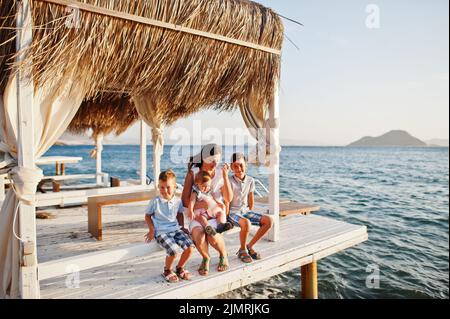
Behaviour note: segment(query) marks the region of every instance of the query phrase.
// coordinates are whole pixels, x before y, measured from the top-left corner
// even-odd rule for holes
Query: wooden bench
[[[129,193],[117,194],[113,194],[98,196],[92,196],[88,198],[88,232],[95,238],[100,241],[102,240],[102,207],[109,205],[113,205],[136,202],[148,201],[152,198],[156,196],[156,190],[150,191],[142,191]]]
[[[93,196],[88,198],[88,232],[95,238],[100,241],[102,240],[102,207],[110,205],[147,201],[156,196],[156,191],[143,191],[120,194],[113,194],[98,196]],[[287,216],[297,214],[307,215],[312,212],[320,210],[320,206],[294,202],[286,199],[280,199],[280,216]],[[264,210],[265,205],[269,202],[264,198],[259,198],[255,201],[261,205],[260,210]]]
[[[280,216],[285,217],[291,215],[299,214],[304,215],[308,215],[311,213],[319,211],[321,209],[319,205],[300,203],[296,202],[286,199],[280,198]],[[268,204],[268,197],[255,198],[256,206],[264,206]]]

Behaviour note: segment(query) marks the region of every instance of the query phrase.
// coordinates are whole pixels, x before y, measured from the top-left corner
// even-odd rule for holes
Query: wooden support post
[[[60,166],[61,167],[60,170],[61,175],[65,175],[65,164],[63,163],[61,163]]]
[[[111,187],[120,187],[120,179],[116,177],[111,177],[110,179]]]
[[[27,66],[25,69],[19,69],[16,77],[17,93],[18,127],[18,163],[19,167],[36,169],[34,155],[34,118],[33,105],[34,89],[33,82],[31,78],[31,67]],[[35,210],[35,206],[27,205],[22,203],[19,210],[19,235],[23,241],[21,255],[20,280],[20,296],[25,299],[34,299],[40,297],[39,283],[37,273],[36,225]],[[16,57],[18,63],[25,59],[24,51],[32,42],[32,21],[31,8],[28,0],[23,0],[17,3],[17,8],[18,12],[16,21],[17,29],[16,48],[17,52],[23,52]],[[30,201],[34,201],[35,197],[35,194],[24,194]]]
[[[96,183],[98,186],[103,184],[102,173],[102,159],[103,143],[102,145],[103,139],[103,134],[98,134],[96,137]]]
[[[317,262],[315,261],[311,263],[301,267],[301,299],[318,299],[318,291],[317,268]]]
[[[269,112],[270,131],[266,134],[269,134],[270,138],[271,151],[270,158],[269,185],[269,211],[274,221],[274,225],[268,234],[268,239],[275,242],[279,240],[279,225],[280,203],[279,180],[279,144],[280,146],[279,137],[279,85],[277,81],[275,85],[274,102],[270,105]]]
[[[60,176],[61,174],[61,168],[59,163],[57,162],[56,161],[55,168],[55,174],[56,176]]]
[[[60,192],[61,190],[61,186],[60,182],[53,180],[52,183],[52,188],[53,192]]]
[[[145,122],[146,121],[141,120],[140,125],[140,175],[141,185],[146,185],[147,177],[147,126]]]
[[[158,151],[157,153],[156,150],[155,144],[153,141],[153,172],[155,187],[157,190],[158,179],[161,172],[161,155]]]
[[[0,202],[4,201],[5,195],[5,180],[4,175],[0,175]],[[0,206],[1,208],[1,204]]]

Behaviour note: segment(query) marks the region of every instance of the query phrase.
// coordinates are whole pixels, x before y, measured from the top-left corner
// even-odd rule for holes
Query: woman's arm
[[[191,171],[190,169],[186,175],[183,189],[182,196],[182,202],[184,207],[188,207],[189,205],[192,191],[193,181],[194,181],[192,169]]]
[[[193,220],[194,216],[194,212],[196,201],[196,194],[193,192],[192,191],[190,198],[188,208],[188,218],[191,220]]]

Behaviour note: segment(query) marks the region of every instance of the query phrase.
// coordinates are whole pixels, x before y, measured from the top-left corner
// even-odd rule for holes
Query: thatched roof
[[[15,47],[15,29],[14,31],[15,25],[14,0],[0,0],[0,95],[4,91],[9,73],[8,71],[10,68],[11,58],[14,53]]]
[[[273,101],[274,85],[280,74],[280,56],[272,53],[185,33],[137,23],[80,10],[78,27],[67,28],[67,8],[40,0],[31,0],[34,24],[36,28],[33,32],[33,43],[30,56],[33,60],[35,85],[41,86],[48,81],[58,81],[57,76],[63,74],[69,66],[77,65],[84,73],[89,75],[85,85],[88,90],[87,100],[95,98],[101,90],[110,89],[132,95],[146,94],[150,100],[158,102],[158,111],[166,125],[207,107],[222,110],[233,110],[247,101],[250,93],[257,99],[263,110]],[[78,0],[82,2],[131,14],[184,26],[281,50],[283,39],[283,25],[278,15],[262,5],[246,0]],[[1,63],[0,82],[4,81],[5,72]],[[4,4],[9,4],[13,0],[0,0],[4,12]],[[5,37],[6,31],[2,29],[0,35]],[[90,111],[89,118],[96,112]]]
[[[140,118],[129,96],[125,94],[121,95],[111,93],[107,93],[98,96],[93,99],[84,101],[70,125],[68,129],[69,132],[77,134],[83,134],[92,129],[92,135],[94,139],[99,134],[107,135],[113,133],[118,136],[123,133]]]

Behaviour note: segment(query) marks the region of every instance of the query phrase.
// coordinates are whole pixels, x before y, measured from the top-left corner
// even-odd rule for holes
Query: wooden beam
[[[31,78],[31,67],[27,64],[23,69],[19,69],[16,76],[17,94],[18,128],[18,163],[19,167],[35,169],[34,146],[34,120],[33,103],[34,91],[33,82]],[[20,294],[23,299],[35,299],[40,297],[39,283],[37,277],[37,260],[35,206],[28,205],[21,203],[19,211],[19,235],[23,241],[22,243],[20,277]],[[32,17],[30,4],[28,0],[24,0],[17,4],[17,8],[18,12],[16,20],[17,28],[16,51],[21,53],[17,56],[16,61],[20,64],[25,58],[25,52],[32,42]],[[24,194],[29,201],[34,201],[35,194]]]
[[[310,263],[301,267],[301,295],[302,299],[318,299],[318,288],[317,267],[317,263],[318,262],[314,261]]]
[[[66,0],[37,0],[39,1],[51,3],[67,7],[73,7],[83,11],[121,19],[152,26],[194,35],[219,41],[237,45],[281,56],[281,51],[279,50],[263,46],[253,43],[203,31],[198,30],[174,24],[135,15],[84,3],[78,1]]]
[[[131,245],[118,249],[109,250],[85,254],[79,256],[62,259],[39,264],[39,280],[43,280],[65,275],[66,273],[67,266],[74,265],[81,271],[117,262],[124,260],[148,255],[157,252],[161,250],[155,242],[151,244],[139,244]]]
[[[125,194],[130,192],[151,190],[150,186],[135,185],[133,186],[126,186],[109,188],[99,188],[80,190],[67,191],[63,191],[59,193],[55,193],[37,194],[36,196],[37,204],[36,202],[37,207],[49,206],[78,204],[87,203],[88,197],[93,196],[97,196],[109,194]]]
[[[160,153],[155,151],[157,149],[153,141],[153,175],[155,188],[159,191],[158,186],[158,179],[161,172],[161,155]],[[153,140],[153,131],[152,133],[152,142]],[[161,146],[164,147],[164,145]]]
[[[97,185],[103,185],[102,165],[102,159],[103,143],[102,145],[103,139],[103,134],[98,134],[96,137],[96,181]]]
[[[5,177],[4,175],[0,175],[0,202],[3,201],[4,201],[5,197]],[[0,206],[1,208],[1,204]]]
[[[147,177],[147,126],[144,120],[141,120],[140,123],[140,175],[141,185],[146,185]]]

